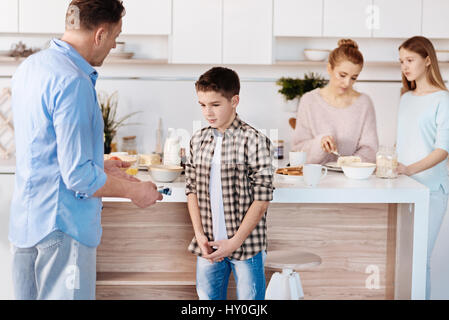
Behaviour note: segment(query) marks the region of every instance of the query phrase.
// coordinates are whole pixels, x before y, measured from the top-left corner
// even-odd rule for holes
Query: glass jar
[[[137,147],[136,140],[136,136],[126,136],[128,137],[123,137],[122,151],[127,152],[131,155],[136,155],[137,153]]]
[[[275,140],[273,141],[274,153],[274,158],[276,159],[280,159],[280,160],[284,159],[284,140]]]
[[[385,146],[380,146],[378,151],[376,155],[376,165],[377,167],[376,172],[376,176],[380,178],[397,178],[398,174],[397,171],[398,167],[398,163],[397,154],[395,147]]]

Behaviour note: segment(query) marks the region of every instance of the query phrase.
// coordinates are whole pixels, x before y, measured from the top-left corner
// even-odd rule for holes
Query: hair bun
[[[339,47],[344,46],[352,47],[356,49],[358,49],[358,45],[354,40],[350,39],[341,39],[338,41],[338,45]]]

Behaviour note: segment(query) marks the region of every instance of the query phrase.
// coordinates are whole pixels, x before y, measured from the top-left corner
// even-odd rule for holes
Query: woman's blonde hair
[[[358,50],[358,44],[354,40],[350,39],[340,39],[338,42],[338,47],[331,51],[329,55],[328,61],[332,69],[337,65],[343,61],[349,61],[357,65],[363,66],[364,61],[362,53]]]
[[[447,88],[443,80],[441,75],[435,50],[433,45],[430,40],[424,37],[420,36],[415,36],[408,39],[400,45],[398,49],[403,49],[419,54],[425,60],[428,56],[430,61],[430,65],[426,69],[426,78],[429,83],[434,86],[447,91]],[[402,82],[403,86],[401,90],[401,95],[409,91],[416,89],[416,81],[408,81],[404,74],[402,72]]]

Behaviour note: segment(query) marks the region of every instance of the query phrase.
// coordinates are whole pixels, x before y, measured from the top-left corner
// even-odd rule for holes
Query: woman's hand
[[[333,136],[324,136],[321,140],[321,146],[323,150],[329,153],[331,153],[335,151],[337,151],[335,140]]]
[[[397,172],[399,174],[401,174],[409,176],[411,175],[411,173],[408,167],[408,166],[403,165],[402,163],[398,163]]]

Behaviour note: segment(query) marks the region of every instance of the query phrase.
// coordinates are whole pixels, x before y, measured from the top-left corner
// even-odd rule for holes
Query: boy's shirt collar
[[[229,135],[233,136],[236,130],[240,129],[242,123],[237,113],[236,113],[235,117],[233,121],[230,126],[226,129],[224,133],[219,132],[219,130],[210,126],[209,125],[209,129],[211,130],[211,136],[213,136],[219,133],[223,136],[228,135]]]

